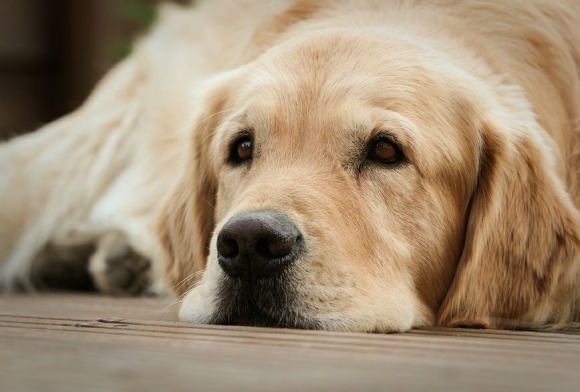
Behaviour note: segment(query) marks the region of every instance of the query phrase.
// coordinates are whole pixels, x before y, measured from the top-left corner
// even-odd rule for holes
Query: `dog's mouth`
[[[226,276],[221,278],[216,310],[209,321],[210,324],[251,326],[299,329],[322,329],[321,324],[304,316],[303,307],[297,300],[290,273],[283,273],[274,278],[260,279],[251,282]]]

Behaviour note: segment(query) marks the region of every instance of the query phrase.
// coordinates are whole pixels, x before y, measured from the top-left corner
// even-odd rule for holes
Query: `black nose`
[[[233,216],[222,228],[217,239],[218,261],[223,270],[231,276],[252,279],[269,276],[284,269],[299,256],[302,241],[300,233],[294,224],[281,214],[273,211],[259,211],[261,212],[243,213]]]

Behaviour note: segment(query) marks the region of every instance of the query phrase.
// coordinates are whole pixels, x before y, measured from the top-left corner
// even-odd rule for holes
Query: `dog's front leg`
[[[3,290],[33,289],[30,277],[32,264],[49,244],[74,246],[96,241],[108,227],[98,227],[89,221],[91,210],[127,165],[133,153],[132,142],[136,131],[140,102],[137,97],[141,86],[139,70],[130,58],[113,70],[101,83],[86,103],[77,111],[30,134],[15,138],[0,145],[0,285]]]

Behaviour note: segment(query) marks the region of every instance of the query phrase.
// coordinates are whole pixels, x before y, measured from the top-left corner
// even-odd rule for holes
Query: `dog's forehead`
[[[430,54],[421,48],[409,48],[406,40],[396,37],[349,35],[331,33],[288,45],[270,53],[251,67],[237,96],[235,121],[230,121],[229,129],[252,128],[259,145],[269,151],[288,152],[294,156],[299,153],[313,157],[337,156],[352,147],[360,146],[378,129],[396,132],[398,139],[417,153],[415,160],[418,167],[437,172],[446,171],[448,167],[465,167],[467,160],[476,161],[478,153],[476,117],[471,115],[469,97],[465,96],[465,83],[448,63],[429,63]]]
[[[266,54],[248,70],[237,102],[256,115],[275,120],[272,116],[280,116],[279,121],[287,126],[307,120],[315,124],[327,125],[335,120],[344,123],[353,112],[352,107],[372,106],[399,112],[410,117],[428,117],[433,113],[442,113],[441,105],[457,97],[453,85],[464,85],[464,81],[455,80],[457,75],[449,64],[431,61],[431,54],[423,48],[414,46],[405,38],[390,35],[334,31],[320,34],[278,47]],[[457,105],[447,105],[443,112],[453,108]],[[429,121],[438,121],[437,117]]]

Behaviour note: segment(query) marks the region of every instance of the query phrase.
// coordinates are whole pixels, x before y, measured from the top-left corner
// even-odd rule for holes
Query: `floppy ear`
[[[161,242],[167,254],[166,279],[171,289],[178,295],[185,293],[197,279],[197,273],[205,268],[209,244],[214,226],[214,210],[217,188],[217,180],[212,168],[208,150],[211,145],[215,130],[222,121],[221,113],[227,99],[227,90],[229,86],[222,82],[210,83],[214,88],[202,95],[200,102],[201,108],[193,120],[193,140],[187,152],[185,164],[174,188],[164,202],[158,221],[158,228]]]
[[[473,195],[467,224],[464,248],[451,286],[439,310],[438,324],[442,326],[472,326],[498,328],[535,327],[569,321],[572,315],[576,292],[578,266],[575,261],[579,244],[578,213],[562,183],[558,178],[547,147],[530,136],[501,134],[497,127],[485,126],[479,180]]]

